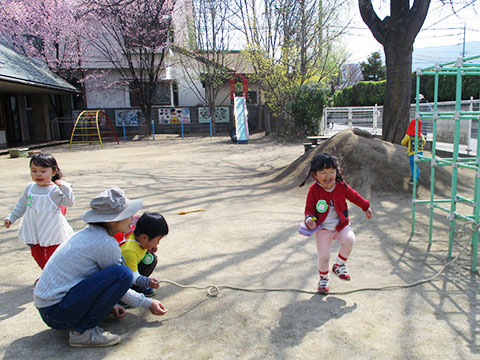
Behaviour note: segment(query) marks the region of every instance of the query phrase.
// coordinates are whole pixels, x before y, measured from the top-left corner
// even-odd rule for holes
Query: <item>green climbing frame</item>
[[[462,77],[466,75],[480,75],[480,55],[472,57],[460,58],[455,61],[417,70],[416,77],[416,119],[431,119],[433,123],[432,157],[415,153],[414,174],[417,170],[418,162],[431,162],[430,187],[430,198],[426,200],[416,199],[416,183],[413,184],[412,219],[411,231],[413,236],[415,225],[416,204],[426,204],[429,208],[429,245],[432,245],[434,209],[438,209],[447,213],[450,227],[448,256],[452,257],[453,242],[457,218],[472,223],[474,230],[471,237],[472,255],[472,261],[471,268],[472,272],[477,272],[477,266],[479,231],[478,230],[480,210],[480,162],[479,158],[480,152],[480,141],[477,141],[476,157],[459,157],[460,122],[467,120],[480,121],[480,111],[461,111]],[[454,121],[454,129],[453,152],[451,158],[440,158],[436,157],[437,123],[441,119]],[[438,112],[439,75],[447,75],[456,76],[456,88],[455,111]],[[436,168],[440,166],[452,166],[451,199],[436,199],[434,193]],[[420,112],[419,100],[420,80],[421,75],[434,75],[434,88],[433,111],[427,112]],[[466,198],[458,194],[458,171],[460,167],[475,171],[474,199]],[[460,201],[470,205],[473,209],[471,215],[460,214],[457,210],[457,205]],[[418,131],[418,120],[416,126],[416,135]],[[418,134],[415,139],[418,143]]]

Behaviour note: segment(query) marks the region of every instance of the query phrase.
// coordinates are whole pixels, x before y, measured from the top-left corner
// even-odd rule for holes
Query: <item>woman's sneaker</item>
[[[95,327],[87,330],[80,334],[76,334],[72,331],[69,332],[69,347],[106,347],[114,345],[120,342],[121,339],[119,335],[116,335],[106,331],[99,327]]]
[[[350,280],[350,275],[349,275],[346,267],[345,264],[340,265],[336,264],[334,264],[332,268],[332,272],[340,278],[340,279],[348,281]]]
[[[325,294],[329,292],[329,279],[327,278],[321,278],[318,284],[318,288],[317,289],[319,293],[321,293]]]

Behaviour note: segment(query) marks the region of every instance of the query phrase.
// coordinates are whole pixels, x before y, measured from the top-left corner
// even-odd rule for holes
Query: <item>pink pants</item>
[[[334,239],[341,243],[341,246],[338,253],[344,258],[348,258],[353,248],[356,239],[353,231],[351,227],[348,225],[340,231],[320,230],[315,233],[317,253],[318,270],[322,272],[329,272],[329,265],[331,250],[331,245]]]

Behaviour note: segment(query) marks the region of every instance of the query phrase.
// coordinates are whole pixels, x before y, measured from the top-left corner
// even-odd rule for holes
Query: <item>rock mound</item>
[[[412,187],[408,184],[410,177],[410,167],[406,147],[374,138],[370,133],[357,129],[349,129],[341,132],[321,144],[316,148],[301,156],[286,168],[272,180],[287,187],[299,186],[308,176],[310,162],[314,155],[321,152],[326,152],[338,157],[344,179],[355,189],[367,197],[378,192],[403,194],[411,196]],[[448,193],[451,180],[451,167],[447,168],[437,168],[436,175],[436,184],[435,191],[442,195],[450,197]],[[420,167],[421,177],[418,196],[424,196],[430,193],[430,162],[421,162]],[[305,185],[309,185],[313,182],[309,178]]]

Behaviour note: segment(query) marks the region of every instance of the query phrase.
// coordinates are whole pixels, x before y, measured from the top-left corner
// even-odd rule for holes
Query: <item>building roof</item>
[[[228,50],[222,51],[223,55],[219,56],[217,51],[215,54],[204,51],[199,51],[193,52],[185,48],[174,46],[173,50],[196,59],[201,62],[210,61],[211,63],[230,71],[238,73],[248,74],[252,74],[255,72],[252,64],[245,52],[237,50]],[[222,64],[216,63],[218,58],[222,59]]]
[[[53,73],[46,67],[25,56],[20,54],[0,43],[0,92],[47,93],[70,92],[78,92],[78,89],[57,75]]]
[[[248,56],[245,52],[237,50],[231,50],[225,51],[225,55],[224,61],[227,67],[238,73],[251,74],[255,73],[255,71],[252,63]]]

